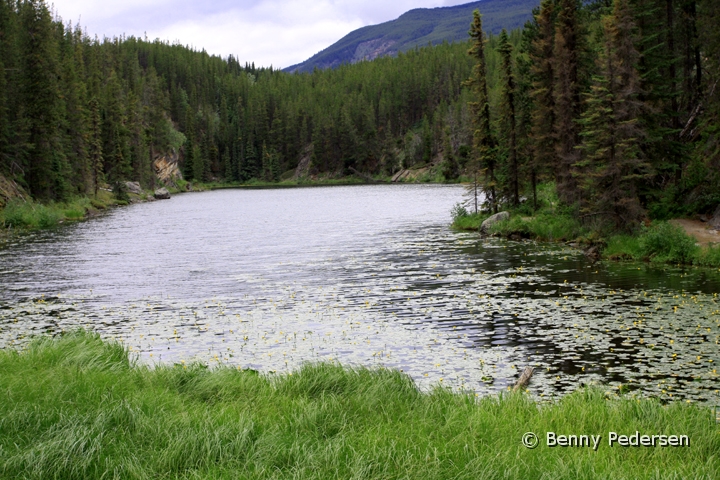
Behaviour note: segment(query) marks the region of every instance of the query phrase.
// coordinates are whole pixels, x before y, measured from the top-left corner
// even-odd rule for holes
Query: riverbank
[[[600,389],[582,389],[554,403],[539,405],[522,393],[482,398],[439,389],[423,394],[404,373],[388,370],[349,369],[329,364],[309,365],[291,375],[266,376],[225,366],[212,370],[199,365],[137,366],[122,346],[81,331],[55,339],[39,338],[21,353],[0,350],[0,390],[4,395],[0,407],[0,478],[99,478],[112,475],[125,478],[524,478],[712,478],[720,468],[720,429],[710,409],[683,403],[664,405],[645,399],[608,399]],[[687,435],[690,447],[626,447],[609,444],[608,434]],[[547,447],[546,431],[564,435],[602,435],[598,447]],[[520,442],[527,431],[540,435],[540,446],[530,450]]]
[[[526,205],[514,210],[509,210],[510,217],[492,225],[483,233],[513,240],[521,240],[525,239],[548,242],[560,242],[583,249],[593,258],[619,261],[626,260],[720,268],[720,234],[713,235],[703,232],[703,237],[691,236],[697,228],[696,222],[678,220],[664,221],[655,221],[643,226],[634,234],[602,233],[583,223],[568,209],[562,207],[546,188],[541,192],[544,197],[541,208],[535,213]],[[487,213],[471,213],[458,205],[452,213],[452,228],[463,231],[479,231],[482,224],[491,215]],[[707,241],[716,237],[719,243]]]

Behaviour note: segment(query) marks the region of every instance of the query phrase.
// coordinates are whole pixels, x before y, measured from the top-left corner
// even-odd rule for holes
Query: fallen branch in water
[[[513,392],[523,388],[527,386],[532,376],[534,371],[534,367],[526,367],[517,382],[513,388]]]

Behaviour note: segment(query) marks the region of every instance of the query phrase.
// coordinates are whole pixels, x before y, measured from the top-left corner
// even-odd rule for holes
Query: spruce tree
[[[502,59],[501,67],[502,71],[502,101],[504,114],[501,122],[502,130],[502,136],[504,140],[507,155],[509,171],[509,188],[513,205],[519,205],[519,175],[516,130],[516,87],[515,76],[513,72],[512,57],[513,48],[508,41],[507,31],[502,29],[499,40],[498,49]]]
[[[452,180],[458,177],[459,170],[457,158],[451,144],[449,128],[446,128],[443,135],[443,164],[442,173],[446,180]]]
[[[555,126],[556,149],[557,159],[555,168],[558,196],[567,204],[573,204],[579,200],[579,192],[574,171],[574,166],[577,160],[577,146],[579,142],[579,134],[576,121],[580,114],[580,90],[578,73],[580,41],[581,43],[577,14],[577,0],[559,0],[553,51],[554,68]]]
[[[29,147],[27,157],[26,180],[33,196],[44,199],[59,199],[67,192],[57,190],[63,183],[58,175],[65,170],[64,165],[66,161],[60,140],[61,136],[59,128],[61,117],[60,93],[58,83],[59,76],[57,42],[51,17],[46,5],[41,0],[29,0],[19,4],[22,28],[25,32],[23,49],[24,107],[29,126]]]
[[[641,81],[637,69],[639,55],[634,43],[635,26],[627,0],[614,0],[612,14],[602,18],[603,36],[602,48],[597,59],[598,74],[594,78],[591,90],[587,96],[588,106],[581,119],[583,142],[581,146],[582,160],[576,165],[584,173],[581,179],[586,215],[599,217],[615,229],[632,230],[645,215],[638,196],[638,182],[649,175],[648,165],[642,158],[640,143],[644,136],[644,131],[638,121],[644,105],[639,99]]]
[[[484,169],[485,175],[485,181],[484,188],[491,211],[497,213],[496,176],[496,164],[497,142],[491,130],[490,111],[487,83],[487,68],[484,49],[485,39],[482,27],[482,22],[479,10],[474,10],[473,19],[469,33],[471,40],[471,47],[467,52],[475,61],[472,77],[463,84],[470,87],[475,101],[468,102],[473,114],[472,121],[474,128],[473,137],[474,159],[474,168]]]
[[[552,0],[542,0],[539,12],[533,17],[538,30],[532,42],[528,52],[530,67],[531,82],[530,95],[532,102],[530,135],[532,141],[533,171],[537,173],[548,171],[554,175],[557,167],[555,160],[557,140],[555,133],[555,86],[554,45],[554,5]]]
[[[92,174],[94,194],[97,198],[100,183],[103,179],[103,165],[104,163],[102,149],[102,139],[100,111],[99,101],[94,96],[90,101],[88,106],[89,112],[89,139],[88,137],[90,166]]]

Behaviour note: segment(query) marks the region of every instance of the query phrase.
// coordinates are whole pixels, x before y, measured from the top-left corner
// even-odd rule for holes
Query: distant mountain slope
[[[414,9],[405,13],[395,20],[376,25],[363,27],[350,33],[334,44],[302,63],[283,69],[288,72],[310,72],[316,67],[321,69],[332,68],[344,63],[354,63],[364,60],[371,60],[382,56],[393,55],[420,46],[443,43],[443,41],[454,42],[467,40],[473,10],[479,9],[483,16],[483,24],[486,32],[499,33],[502,28],[513,29],[522,26],[531,16],[532,9],[538,5],[540,0],[484,0],[456,6],[427,9]]]

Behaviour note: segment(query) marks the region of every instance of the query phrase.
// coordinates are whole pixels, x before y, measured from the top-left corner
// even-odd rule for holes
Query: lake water
[[[508,388],[526,365],[537,368],[529,392],[543,398],[561,395],[589,383],[601,383],[610,394],[623,391],[669,400],[682,399],[718,405],[720,349],[720,271],[629,263],[590,263],[580,252],[563,246],[480,238],[477,234],[449,230],[451,206],[464,198],[462,186],[415,185],[382,185],[261,190],[226,190],[178,195],[169,200],[118,208],[96,218],[46,231],[11,236],[0,241],[0,348],[22,348],[32,335],[58,332],[84,325],[106,337],[121,340],[143,362],[224,364],[267,372],[288,372],[309,361],[337,361],[344,365],[382,366],[404,370],[424,389],[438,384],[483,395]]]

